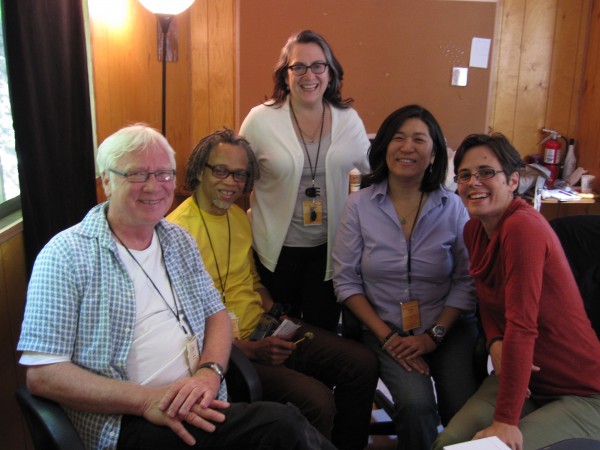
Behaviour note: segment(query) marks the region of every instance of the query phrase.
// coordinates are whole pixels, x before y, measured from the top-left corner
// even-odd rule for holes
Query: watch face
[[[435,325],[432,330],[435,336],[440,337],[444,337],[446,333],[446,328],[440,325]]]

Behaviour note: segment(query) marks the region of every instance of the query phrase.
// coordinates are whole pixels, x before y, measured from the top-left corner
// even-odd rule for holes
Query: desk
[[[555,199],[547,199],[542,201],[541,212],[548,221],[558,217],[577,215],[600,215],[600,204],[597,198],[582,198],[582,200],[562,202]]]

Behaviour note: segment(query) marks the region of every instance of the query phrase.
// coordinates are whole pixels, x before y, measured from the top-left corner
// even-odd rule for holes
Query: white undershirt
[[[167,275],[158,236],[154,233],[151,245],[143,251],[130,250],[159,290],[171,309],[166,304],[148,278],[122,245],[117,242],[118,252],[134,284],[136,300],[136,320],[132,346],[128,356],[128,375],[130,380],[142,385],[159,386],[169,384],[190,374],[185,351],[187,336],[171,310],[177,310]],[[36,365],[70,361],[70,357],[33,352],[24,352],[19,363],[26,365]]]

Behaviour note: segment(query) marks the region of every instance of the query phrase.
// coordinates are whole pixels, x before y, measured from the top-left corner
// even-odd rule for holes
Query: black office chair
[[[550,224],[557,235],[565,252],[581,294],[587,314],[597,335],[600,339],[600,216],[566,216],[551,220]]]
[[[253,365],[241,349],[233,345],[230,357],[229,367],[225,377],[227,382],[228,392],[230,400],[237,402],[252,402],[262,400],[262,385],[257,373]]]
[[[31,394],[25,385],[16,390],[16,397],[28,427],[35,450],[85,450],[83,443],[72,423],[61,406],[50,400],[40,397]],[[242,351],[236,347],[232,345],[229,367],[225,377],[228,386],[229,400],[239,402],[249,402],[262,400],[262,387],[255,369]]]
[[[22,386],[16,390],[16,397],[28,427],[33,443],[35,450],[86,450],[77,432],[63,409],[56,403],[50,400],[40,397],[31,394],[26,386]]]
[[[574,438],[572,439],[567,439],[544,447],[537,450],[600,450],[600,441],[582,438]]]

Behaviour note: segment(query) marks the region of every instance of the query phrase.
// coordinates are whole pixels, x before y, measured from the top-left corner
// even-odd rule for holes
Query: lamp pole
[[[157,16],[162,32],[162,133],[166,138],[166,73],[167,51],[167,34],[171,23],[174,17],[187,9],[193,4],[195,0],[139,0],[140,3],[148,10]]]
[[[166,84],[167,50],[167,34],[171,23],[174,16],[165,14],[157,14],[158,19],[161,27],[162,33],[162,133],[166,138]]]

